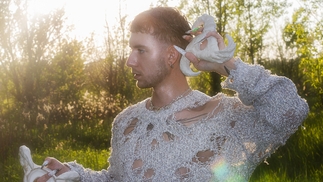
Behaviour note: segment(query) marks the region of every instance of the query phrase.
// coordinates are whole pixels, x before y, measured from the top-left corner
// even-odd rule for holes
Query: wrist
[[[233,69],[237,69],[236,68],[235,64],[236,58],[233,57],[227,61],[224,62],[219,64],[219,65],[216,66],[214,71],[223,76],[228,76],[230,75],[230,71]]]

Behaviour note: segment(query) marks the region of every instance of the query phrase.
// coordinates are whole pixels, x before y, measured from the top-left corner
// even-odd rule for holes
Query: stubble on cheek
[[[142,88],[151,88],[157,85],[163,81],[167,74],[168,76],[170,69],[171,68],[168,68],[163,59],[160,59],[158,63],[155,68],[151,68],[151,73],[145,76],[145,78],[141,80],[137,80],[137,87]]]

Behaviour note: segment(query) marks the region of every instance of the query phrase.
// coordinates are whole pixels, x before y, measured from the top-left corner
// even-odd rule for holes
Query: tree
[[[290,22],[285,26],[283,33],[285,43],[288,48],[294,51],[296,57],[300,59],[300,63],[299,67],[302,71],[305,76],[305,83],[303,84],[306,89],[309,102],[315,102],[310,105],[315,105],[315,107],[320,108],[323,106],[323,72],[322,68],[323,64],[323,56],[322,52],[323,42],[322,32],[323,30],[322,26],[323,18],[319,19],[320,16],[311,17],[319,11],[318,7],[321,2],[309,1],[303,1],[308,4],[295,11]]]
[[[245,62],[249,62],[253,64],[258,62],[256,61],[261,59],[263,54],[265,50],[266,46],[264,43],[264,37],[271,27],[271,22],[282,16],[285,12],[285,7],[287,7],[286,1],[260,0],[243,0],[237,2],[236,11],[236,18],[233,22],[234,30],[233,36],[239,46],[238,52],[238,56],[242,58]]]
[[[0,12],[2,12],[0,34],[0,53],[0,65],[2,73],[1,77],[2,83],[1,93],[4,94],[2,98],[6,98],[4,102],[9,110],[11,109],[20,110],[16,108],[22,108],[24,113],[28,113],[33,112],[31,120],[35,119],[38,114],[38,110],[39,102],[50,93],[46,86],[47,82],[44,76],[48,68],[48,64],[55,53],[56,49],[54,48],[59,44],[64,32],[64,10],[60,9],[41,16],[33,16],[28,13],[28,1],[11,1],[9,0],[1,2]]]
[[[50,88],[50,104],[58,104],[62,102],[63,104],[67,104],[74,101],[78,101],[83,96],[84,92],[85,79],[84,68],[84,60],[82,56],[83,53],[82,44],[76,40],[69,42],[65,39],[60,46],[60,49],[50,63],[48,68],[46,76],[48,83],[48,88]]]

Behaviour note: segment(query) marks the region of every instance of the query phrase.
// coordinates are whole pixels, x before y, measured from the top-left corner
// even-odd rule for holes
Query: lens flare
[[[229,172],[228,170],[229,166],[228,165],[223,157],[220,158],[216,160],[215,161],[212,166],[212,171],[214,176],[218,179],[222,181],[222,180],[226,179],[226,175],[227,177]]]
[[[211,166],[212,171],[213,173],[214,181],[229,182],[240,182],[247,181],[243,177],[231,170],[233,167],[226,161],[224,157],[218,157],[213,163]]]

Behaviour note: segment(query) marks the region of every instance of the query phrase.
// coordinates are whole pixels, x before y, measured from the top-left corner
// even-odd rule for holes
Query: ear
[[[172,45],[170,46],[169,46],[167,51],[168,53],[168,64],[172,67],[176,62],[180,60],[181,56],[181,55]]]

